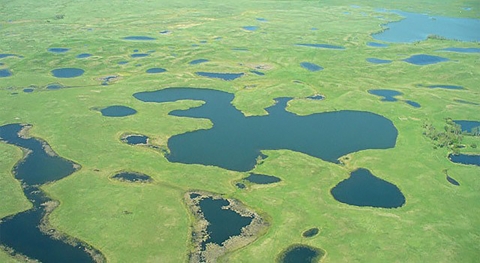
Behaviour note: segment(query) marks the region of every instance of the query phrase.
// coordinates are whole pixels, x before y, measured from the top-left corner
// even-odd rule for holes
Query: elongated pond
[[[75,172],[78,166],[72,162],[56,155],[46,143],[34,138],[26,138],[18,134],[26,127],[20,124],[10,124],[8,125],[0,126],[0,138],[5,142],[29,151],[22,161],[18,162],[13,170],[15,177],[24,183],[23,191],[27,198],[32,201],[33,205],[32,209],[17,214],[0,221],[0,241],[1,245],[12,248],[15,253],[20,253],[32,259],[35,259],[45,263],[68,262],[93,262],[93,260],[86,250],[90,250],[93,254],[100,255],[98,251],[81,243],[81,242],[70,236],[69,239],[73,245],[70,245],[64,242],[65,236],[53,229],[48,229],[48,234],[53,234],[64,238],[56,239],[42,232],[39,226],[46,213],[44,203],[51,201],[40,189],[39,185],[61,179]]]
[[[367,149],[383,149],[395,147],[397,135],[397,130],[391,121],[384,117],[370,112],[352,111],[340,111],[314,114],[302,116],[286,111],[285,107],[291,98],[280,98],[276,100],[276,104],[266,109],[268,116],[244,116],[241,112],[231,105],[234,95],[230,93],[208,89],[184,88],[168,88],[163,90],[135,93],[134,97],[145,102],[168,102],[189,99],[205,101],[206,103],[200,107],[183,110],[172,111],[169,115],[197,118],[209,118],[213,123],[213,128],[176,135],[167,140],[170,153],[167,157],[169,161],[190,164],[200,164],[217,166],[227,169],[239,171],[249,171],[255,166],[257,158],[263,149],[275,150],[280,149],[287,149],[304,153],[331,162],[338,163],[337,159],[346,154]]]

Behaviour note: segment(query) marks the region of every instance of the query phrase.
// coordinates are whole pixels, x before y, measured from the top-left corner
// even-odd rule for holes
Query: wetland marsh
[[[176,262],[474,262],[479,257],[480,201],[479,71],[480,7],[473,1],[395,1],[375,0],[359,3],[345,0],[260,2],[251,0],[215,2],[186,0],[160,3],[153,1],[42,1],[17,0],[3,3],[0,13],[0,203],[0,262]]]

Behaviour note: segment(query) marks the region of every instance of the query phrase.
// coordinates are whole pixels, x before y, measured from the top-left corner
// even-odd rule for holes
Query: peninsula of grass
[[[478,48],[479,43],[433,38],[414,43],[389,43],[387,48],[369,47],[367,42],[376,42],[371,35],[384,29],[381,25],[402,18],[379,8],[453,17],[480,18],[480,10],[476,1],[370,1],[357,8],[349,1],[201,1],[146,2],[126,1],[46,1],[36,2],[20,0],[3,3],[0,13],[0,54],[18,54],[0,59],[0,69],[8,68],[13,75],[0,78],[0,126],[11,123],[32,124],[29,135],[44,139],[58,155],[81,165],[81,169],[64,179],[40,186],[42,190],[60,205],[49,215],[49,223],[59,231],[83,241],[101,252],[108,262],[187,262],[193,247],[191,227],[196,222],[183,197],[193,189],[237,200],[256,213],[266,215],[269,227],[251,243],[221,256],[219,262],[274,262],[290,245],[299,244],[320,249],[323,262],[474,262],[479,258],[480,230],[480,166],[453,163],[446,157],[453,151],[451,147],[441,147],[425,134],[426,123],[442,133],[447,120],[478,120],[480,98],[478,54],[436,52],[449,47]],[[169,137],[212,127],[211,120],[168,115],[171,111],[201,106],[205,102],[188,100],[164,103],[146,103],[133,98],[134,93],[163,89],[169,87],[209,88],[234,94],[233,106],[247,116],[264,115],[277,97],[291,97],[286,110],[299,115],[348,110],[373,112],[391,120],[398,132],[395,148],[363,150],[343,156],[339,165],[290,150],[262,150],[265,157],[251,172],[279,177],[279,183],[240,189],[234,185],[249,174],[200,164],[171,163],[166,159]],[[397,186],[405,197],[405,205],[394,209],[353,206],[336,201],[329,191],[358,168],[366,168],[374,175]],[[14,179],[12,168],[24,156],[18,148],[0,142],[0,220],[30,208],[31,204],[23,195],[20,181]],[[416,54],[427,54],[445,57],[450,61],[424,66],[412,65],[401,60]],[[134,171],[152,177],[149,183],[127,183],[109,178],[119,171]],[[480,137],[465,135],[457,152],[480,155]],[[113,105],[122,105],[138,112],[129,116],[110,118],[96,111]],[[401,92],[396,102],[384,102],[367,91],[373,89],[389,89]],[[56,78],[49,72],[57,68],[81,68],[85,74],[74,78]],[[246,73],[240,78],[229,81],[198,76],[194,72]],[[122,142],[124,134],[140,134],[148,137],[148,147]],[[341,50],[305,47],[298,43],[325,44],[345,47]],[[456,90],[423,88],[418,85],[458,85],[466,89]],[[312,72],[300,67],[301,61],[321,65],[324,70]],[[391,64],[379,65],[366,62],[371,57],[393,60]],[[4,250],[0,250],[0,262],[16,262]],[[167,69],[161,74],[147,74],[146,69],[159,67]],[[318,235],[307,238],[301,234],[312,228],[318,228]],[[46,50],[56,47],[69,48],[67,52],[56,54]],[[130,36],[146,36],[155,40],[124,40]],[[452,185],[445,178],[444,170],[461,185]],[[115,81],[102,85],[107,76],[119,76]],[[52,90],[46,88],[51,83],[61,84],[63,88]],[[135,51],[149,55],[142,58],[131,58]],[[195,59],[207,59],[206,63],[189,65]],[[258,26],[256,31],[245,31],[243,26]],[[417,102],[421,108],[411,107],[405,100]],[[80,59],[75,56],[83,52],[93,56]],[[307,99],[314,95],[323,95],[323,100]],[[260,71],[266,75],[252,74],[252,70]],[[34,92],[22,92],[29,86]]]

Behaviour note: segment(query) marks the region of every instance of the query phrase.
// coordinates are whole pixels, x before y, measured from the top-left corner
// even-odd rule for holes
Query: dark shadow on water
[[[112,106],[110,106],[102,109],[100,110],[103,116],[112,117],[123,117],[132,115],[138,112],[136,110],[126,106],[116,105]]]
[[[314,95],[312,96],[306,97],[307,99],[316,100],[322,100],[326,98],[322,95]]]
[[[296,244],[290,246],[279,255],[277,262],[280,263],[315,263],[320,261],[320,259],[326,254],[323,250],[306,245],[300,244]]]
[[[14,249],[15,253],[20,253],[30,258],[39,260],[44,263],[69,262],[93,262],[92,257],[84,250],[87,249],[94,252],[98,257],[102,257],[100,253],[92,248],[88,247],[72,237],[70,237],[72,245],[65,243],[65,236],[54,229],[47,229],[49,234],[53,234],[58,235],[62,239],[55,239],[41,231],[39,227],[46,213],[44,203],[52,201],[40,190],[39,185],[58,180],[70,175],[77,170],[78,165],[55,154],[48,145],[47,143],[38,139],[19,136],[19,132],[30,126],[24,126],[20,124],[11,124],[0,126],[0,138],[5,142],[22,148],[28,150],[28,153],[23,160],[17,163],[12,171],[16,178],[22,182],[24,193],[29,200],[33,203],[33,208],[10,217],[2,219],[0,223],[0,244]]]
[[[404,196],[397,186],[377,177],[374,176],[369,170],[361,168],[351,173],[349,178],[342,181],[333,188],[331,189],[331,193],[337,201],[351,205],[358,206],[366,206],[388,208],[395,208],[403,206],[405,202],[405,198]]]
[[[208,89],[186,88],[168,88],[163,90],[135,93],[134,97],[145,102],[168,102],[188,99],[206,101],[202,106],[185,110],[175,110],[169,113],[174,116],[211,119],[214,128],[194,131],[172,136],[168,141],[170,153],[167,157],[169,161],[190,164],[212,165],[236,171],[249,171],[255,166],[261,150],[268,150],[287,149],[307,154],[330,162],[337,163],[339,157],[349,153],[367,149],[384,149],[394,147],[398,133],[392,122],[384,117],[370,112],[352,111],[339,111],[299,116],[284,109],[291,98],[278,98],[276,104],[266,109],[269,115],[261,116],[245,116],[231,104],[234,94]]]
[[[453,185],[459,186],[461,184],[457,183],[459,182],[457,181],[448,175],[446,175],[446,177],[447,181]]]

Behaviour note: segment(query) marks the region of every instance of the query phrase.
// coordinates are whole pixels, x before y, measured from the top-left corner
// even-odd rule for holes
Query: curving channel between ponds
[[[50,228],[46,219],[47,214],[56,206],[54,201],[46,196],[40,189],[40,185],[64,178],[78,170],[79,165],[56,155],[47,143],[38,139],[25,137],[26,130],[31,126],[19,124],[9,124],[0,127],[0,138],[3,142],[14,145],[27,151],[23,159],[17,163],[12,172],[18,180],[22,181],[24,194],[33,204],[33,208],[0,220],[0,244],[13,250],[15,254],[19,254],[44,263],[69,262],[77,263],[92,262],[104,262],[105,258],[99,251],[84,243],[72,237],[68,237],[64,234]],[[69,244],[63,241],[69,239]]]

